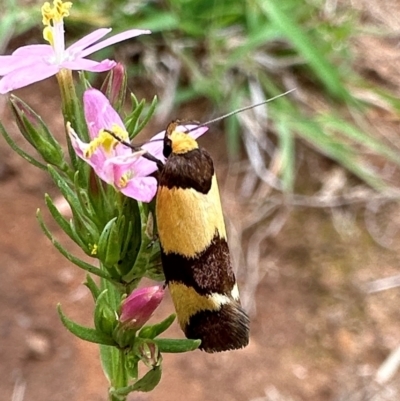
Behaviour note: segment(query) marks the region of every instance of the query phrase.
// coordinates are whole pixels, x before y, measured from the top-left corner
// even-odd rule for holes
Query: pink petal
[[[36,62],[42,60],[37,57],[17,56],[11,55],[9,56],[0,56],[0,76],[3,76],[13,72],[13,71],[32,65],[36,64]]]
[[[108,100],[103,93],[95,89],[87,89],[83,95],[84,111],[85,117],[88,127],[91,140],[98,136],[99,131],[102,129],[107,129],[111,130],[114,124],[115,124],[125,130],[124,124],[118,114],[113,108]],[[124,147],[126,151],[122,151],[122,154],[130,153],[130,149]]]
[[[161,132],[160,132],[154,136],[147,142],[141,146],[142,148],[146,150],[152,155],[158,159],[164,162],[165,161],[165,157],[163,155],[163,142],[165,135],[165,130]]]
[[[68,124],[67,126],[67,131],[69,135],[71,142],[71,144],[75,152],[79,157],[84,158],[84,154],[87,149],[89,145],[80,140],[75,131]]]
[[[46,57],[54,55],[54,51],[52,47],[50,45],[42,44],[37,44],[33,45],[28,45],[20,47],[14,51],[12,55],[15,56],[25,56],[42,57]]]
[[[5,76],[0,80],[0,93],[3,94],[7,93],[15,89],[17,89],[45,79],[55,74],[59,71],[59,67],[55,65],[50,65],[46,63],[42,60],[38,61],[38,59],[35,64],[23,67],[18,69],[11,72]]]
[[[107,159],[106,163],[109,163],[113,165],[114,173],[113,172],[116,181],[119,181],[122,176],[129,170],[134,171],[135,175],[141,176],[140,171],[138,171],[137,166],[140,161],[141,156],[143,152],[133,152],[135,153],[130,152],[129,154],[111,157]]]
[[[134,153],[130,152],[122,156],[109,156],[105,155],[105,159],[101,167],[102,173],[106,178],[104,180],[109,183],[111,183],[117,187],[118,187],[122,176],[131,171],[132,171],[135,176],[138,175],[136,168],[136,164],[140,161],[141,153],[138,152]]]
[[[144,34],[148,34],[152,33],[148,30],[132,29],[113,36],[99,43],[87,48],[80,53],[80,57],[84,57],[93,53],[99,50],[125,40],[131,38]]]
[[[72,70],[80,70],[96,72],[102,72],[107,71],[113,68],[116,64],[116,62],[108,59],[99,62],[92,60],[80,58],[72,61],[65,61],[60,65],[64,68]]]
[[[94,31],[80,39],[66,49],[67,52],[71,54],[78,54],[79,52],[79,57],[83,57],[85,56],[81,56],[80,52],[84,49],[96,42],[113,30],[110,28],[101,28]]]
[[[141,152],[135,152],[137,153],[132,153],[128,156],[115,157],[112,159],[107,160],[105,164],[109,163],[113,163],[114,186],[118,188],[125,195],[144,202],[149,202],[154,197],[157,187],[157,183],[155,177],[143,177],[139,168],[142,163]],[[127,173],[131,173],[133,176],[127,183],[125,187],[121,187],[120,182],[122,177]]]
[[[126,196],[137,200],[143,202],[150,202],[154,197],[156,193],[157,189],[157,180],[153,177],[135,177],[128,182],[127,186],[123,188],[119,188],[120,192],[121,192]]]
[[[101,149],[97,149],[91,156],[90,158],[85,157],[85,153],[89,147],[89,144],[82,141],[80,139],[74,130],[70,127],[68,127],[68,133],[70,137],[72,146],[74,150],[78,157],[79,157],[90,165],[100,177],[102,179],[107,182],[112,183],[113,181],[112,179],[106,180],[104,179],[103,168],[104,164],[106,160],[106,157],[104,153]]]

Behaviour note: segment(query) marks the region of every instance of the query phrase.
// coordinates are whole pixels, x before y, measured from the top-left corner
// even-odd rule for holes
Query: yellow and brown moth
[[[188,338],[201,340],[200,348],[207,352],[216,352],[241,348],[249,343],[249,318],[240,305],[239,292],[231,264],[225,227],[219,193],[213,162],[207,151],[199,147],[196,140],[186,133],[178,130],[178,122],[173,122],[168,125],[165,134],[163,152],[167,162],[160,169],[156,205],[156,217],[161,249],[162,264],[167,284],[171,294],[180,326]]]

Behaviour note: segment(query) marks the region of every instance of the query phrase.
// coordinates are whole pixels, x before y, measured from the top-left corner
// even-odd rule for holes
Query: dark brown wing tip
[[[247,315],[238,303],[232,301],[231,303],[223,305],[219,311],[201,311],[192,316],[189,323],[185,329],[185,333],[188,338],[195,339],[201,339],[200,349],[210,353],[239,349],[248,345],[249,341],[249,319]]]

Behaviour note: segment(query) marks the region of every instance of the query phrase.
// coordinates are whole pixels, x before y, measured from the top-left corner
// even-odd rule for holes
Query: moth
[[[143,157],[156,163],[159,171],[158,188],[156,198],[156,218],[161,250],[161,259],[166,282],[170,291],[180,326],[188,339],[201,339],[200,349],[210,353],[244,348],[249,343],[249,318],[240,303],[239,291],[232,268],[218,186],[212,159],[206,150],[201,148],[178,121],[173,121],[167,127],[163,141],[163,153],[166,159],[164,163],[148,153],[143,153]],[[258,104],[242,108],[200,125],[204,126],[251,108],[264,104],[293,91],[293,89]],[[135,150],[139,148],[123,142]]]
[[[161,257],[165,278],[170,291],[177,315],[178,321],[187,338],[201,340],[200,349],[210,353],[241,348],[249,343],[249,318],[241,306],[238,288],[231,264],[218,186],[212,159],[206,150],[199,147],[196,140],[186,133],[177,129],[179,124],[175,121],[169,124],[165,132],[163,151],[166,161],[160,170],[156,202],[156,217],[161,249]]]

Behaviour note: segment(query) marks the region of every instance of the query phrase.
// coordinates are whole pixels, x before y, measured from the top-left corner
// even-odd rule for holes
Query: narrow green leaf
[[[348,144],[338,142],[336,137],[327,135],[323,130],[324,129],[314,121],[301,120],[299,117],[299,120],[293,121],[288,121],[291,127],[302,137],[308,141],[321,152],[336,161],[369,185],[378,191],[383,191],[387,188],[387,184],[361,159],[358,154],[359,152]]]
[[[100,293],[96,300],[94,316],[95,327],[98,331],[110,336],[111,338],[117,323],[117,318],[114,310],[112,309],[107,300],[107,294],[108,290],[106,289]]]
[[[131,133],[136,132],[136,128],[138,123],[139,118],[144,108],[145,104],[145,100],[143,99],[142,99],[133,110],[127,117],[124,122],[127,132],[130,133],[130,139],[132,139],[132,137]],[[131,98],[133,99],[134,94],[131,94]],[[137,101],[135,97],[134,99]]]
[[[61,214],[54,204],[54,203],[50,196],[46,193],[45,196],[45,202],[53,218],[64,232],[75,242],[79,245],[81,245],[81,241],[79,237],[76,236],[75,232],[71,229],[70,222],[65,219]]]
[[[52,179],[61,192],[62,194],[69,204],[74,214],[83,214],[83,211],[79,201],[75,192],[71,187],[72,184],[67,177],[61,175],[54,167],[49,165],[48,170]]]
[[[146,338],[153,339],[168,329],[174,321],[176,317],[176,314],[171,314],[170,316],[165,319],[161,322],[153,325],[144,326],[140,331],[138,336],[142,338]]]
[[[54,165],[64,171],[68,171],[69,168],[65,161],[63,150],[58,141],[56,140],[43,120],[32,108],[16,96],[12,94],[10,98],[11,109],[19,129],[21,133],[25,138],[38,152],[47,163]]]
[[[157,96],[154,96],[145,117],[144,117],[143,121],[139,122],[139,124],[131,136],[131,138],[134,138],[137,134],[141,132],[150,120],[154,113],[155,112],[158,101],[158,100]]]
[[[110,384],[111,384],[112,372],[112,364],[111,362],[113,353],[117,351],[117,349],[116,348],[105,345],[100,345],[100,356],[102,368],[105,375],[109,383]]]
[[[79,325],[66,317],[62,311],[60,303],[57,306],[58,313],[63,324],[70,332],[79,338],[89,342],[105,345],[113,346],[117,345],[112,338],[94,329]]]
[[[117,223],[117,217],[115,217],[107,223],[99,237],[98,244],[98,251],[97,255],[104,265],[108,267],[113,266],[119,262],[121,256],[120,243],[120,235]]]
[[[317,76],[321,79],[331,94],[343,100],[353,101],[350,94],[343,85],[337,69],[323,56],[315,42],[308,37],[308,36],[295,21],[293,18],[282,10],[282,2],[272,1],[258,0],[258,4],[260,8],[282,34],[290,41],[300,54],[307,60]]]
[[[360,130],[353,125],[343,120],[338,117],[331,115],[323,117],[322,122],[326,127],[336,131],[354,141],[362,145],[363,147],[368,148],[373,152],[381,155],[387,159],[397,164],[400,164],[400,158],[399,153],[383,143],[377,139]]]
[[[122,388],[113,390],[112,393],[119,395],[127,395],[133,391],[148,392],[153,390],[159,383],[161,379],[162,371],[161,366],[158,366],[153,369],[149,371],[139,380],[135,383],[129,386]]]
[[[19,155],[27,161],[34,166],[39,168],[45,171],[47,171],[47,166],[44,164],[40,162],[17,146],[15,142],[13,140],[8,134],[1,122],[0,124],[0,131],[2,135],[10,147]]]
[[[131,283],[135,279],[143,277],[145,273],[151,257],[152,255],[151,250],[149,247],[154,239],[150,236],[148,231],[149,229],[154,230],[154,226],[150,227],[148,226],[154,224],[153,216],[147,204],[139,202],[137,203],[138,209],[135,215],[134,221],[137,225],[140,221],[140,231],[137,232],[137,237],[133,239],[140,239],[139,248],[135,256],[134,265],[133,269],[130,265],[130,270],[122,277],[126,283]],[[133,247],[131,251],[136,251]],[[120,270],[122,270],[122,266],[120,266]]]
[[[66,258],[73,263],[82,269],[97,276],[104,278],[104,279],[112,281],[111,277],[107,273],[96,267],[85,262],[74,256],[62,247],[62,245],[54,238],[52,234],[44,223],[43,218],[40,211],[38,208],[36,216],[39,222],[40,226],[44,233],[47,237],[52,243],[55,248]]]
[[[86,280],[84,283],[84,284],[90,291],[93,297],[93,298],[95,302],[101,292],[99,288],[89,273],[86,276]]]
[[[134,26],[138,29],[150,29],[153,33],[160,32],[164,32],[169,31],[175,29],[179,26],[179,17],[175,14],[171,12],[157,12],[148,17],[142,19]]]
[[[201,344],[201,340],[181,339],[176,339],[156,338],[152,341],[154,341],[158,347],[160,352],[171,353],[180,353],[185,352],[192,351],[198,348]]]

